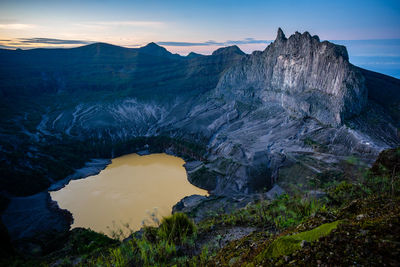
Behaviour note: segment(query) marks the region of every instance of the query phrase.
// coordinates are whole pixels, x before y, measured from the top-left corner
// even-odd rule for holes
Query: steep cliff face
[[[307,32],[301,34],[297,32],[287,39],[281,29],[279,29],[276,40],[262,52],[255,52],[243,59],[241,63],[229,69],[220,80],[217,89],[217,93],[233,99],[240,99],[247,102],[255,97],[265,103],[274,102],[278,103],[291,114],[297,117],[304,117],[309,116],[315,118],[324,124],[339,125],[346,119],[359,114],[367,102],[367,90],[365,86],[364,79],[360,71],[349,63],[346,48],[326,41],[321,42],[317,36],[312,36]]]
[[[205,167],[217,173],[216,186],[213,192],[217,194],[225,194],[250,193],[270,187],[274,182],[289,180],[296,183],[307,183],[307,178],[331,172],[340,171],[340,165],[347,156],[352,155],[369,164],[382,149],[399,145],[398,126],[398,101],[388,109],[383,98],[376,93],[400,95],[400,88],[397,80],[389,77],[380,77],[379,82],[367,72],[356,67],[349,63],[346,48],[327,42],[320,42],[318,36],[312,36],[306,32],[302,34],[298,33],[286,38],[280,29],[275,41],[263,51],[244,56],[224,72],[215,89],[210,91],[194,102],[190,107],[185,118],[170,124],[165,128],[174,128],[174,132],[188,137],[201,134],[208,142],[208,162]],[[368,89],[375,93],[368,98]]]

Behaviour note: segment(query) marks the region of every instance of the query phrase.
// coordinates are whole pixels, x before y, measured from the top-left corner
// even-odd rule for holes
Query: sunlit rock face
[[[359,70],[349,63],[347,51],[345,47],[326,42],[321,42],[317,36],[312,36],[307,32],[301,34],[297,32],[287,39],[281,29],[279,29],[276,40],[262,52],[257,52],[243,59],[241,63],[230,69],[220,80],[217,89],[219,94],[226,95],[232,99],[240,99],[247,102],[256,97],[267,105],[271,102],[279,103],[289,114],[299,117],[310,116],[325,124],[340,125],[343,120],[359,114],[367,102],[367,90],[364,83],[364,79]]]
[[[367,163],[372,162],[382,149],[400,145],[398,130],[400,126],[400,83],[398,79],[360,69],[349,63],[346,48],[326,41],[320,42],[319,38],[308,33],[296,33],[287,38],[279,28],[276,40],[264,50],[247,55],[235,46],[219,49],[209,56],[198,55],[185,57],[174,55],[153,43],[137,50],[97,44],[74,49],[25,51],[0,51],[0,75],[8,78],[0,81],[4,99],[18,98],[16,91],[26,95],[35,106],[19,104],[18,111],[8,114],[2,119],[9,129],[11,124],[15,132],[6,131],[2,126],[3,167],[20,171],[41,169],[52,182],[53,176],[47,173],[49,160],[59,162],[58,154],[50,154],[43,144],[68,140],[90,140],[89,144],[128,142],[136,137],[165,135],[200,144],[206,148],[204,168],[201,174],[192,169],[188,172],[190,181],[217,194],[248,194],[269,188],[275,182],[290,175],[294,180],[330,171],[340,170],[340,162],[350,155],[354,155]],[[29,155],[17,162],[9,160],[18,149]],[[46,93],[46,98],[35,98]]]

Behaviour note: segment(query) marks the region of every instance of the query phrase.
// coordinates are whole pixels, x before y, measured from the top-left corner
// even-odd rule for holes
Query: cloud
[[[157,42],[158,45],[173,46],[201,46],[218,45],[224,45],[224,43],[212,41],[202,42],[182,42],[168,41],[166,42]]]
[[[28,24],[10,23],[5,23],[1,24],[0,25],[0,29],[13,30],[19,30],[35,28],[37,26],[32,24]]]
[[[0,49],[12,49],[15,47],[3,45],[0,45]]]
[[[87,22],[78,24],[76,25],[87,27],[93,28],[93,27],[97,28],[112,27],[148,27],[157,28],[165,26],[165,22],[155,21],[96,21],[92,22]]]
[[[109,22],[99,22],[96,24],[102,25],[121,26],[163,26],[164,24],[163,22],[155,21],[111,21]]]
[[[19,48],[23,49],[27,49],[43,47],[63,47],[67,46],[68,47],[78,45],[84,45],[94,43],[93,41],[83,40],[67,40],[63,39],[45,38],[18,38],[11,40],[0,40],[0,48],[13,49]]]
[[[219,42],[212,40],[211,40],[204,42],[177,42],[173,41],[161,42],[157,42],[158,45],[173,46],[226,46],[233,45],[254,44],[266,44],[272,42],[268,40],[259,40],[252,38],[244,38],[246,39],[238,40],[230,40],[223,42]]]
[[[242,40],[229,40],[225,42],[228,45],[232,45],[249,44],[265,44],[273,42],[270,40],[260,40],[252,38],[246,38]]]
[[[5,18],[0,18],[0,24],[12,24],[17,23],[19,22],[15,19]]]
[[[65,40],[61,39],[45,38],[19,38],[18,41],[23,44],[44,44],[61,45],[80,44],[88,44],[93,43],[92,41],[78,40]]]
[[[7,43],[2,45],[6,45],[12,47],[19,46],[22,44],[20,42],[16,42],[12,41],[14,42],[5,42]]]

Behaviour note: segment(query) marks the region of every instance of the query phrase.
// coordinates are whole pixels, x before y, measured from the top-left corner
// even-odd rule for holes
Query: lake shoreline
[[[70,181],[88,178],[88,177],[99,174],[103,170],[110,164],[114,158],[109,159],[99,158],[94,158],[85,163],[84,167],[78,169],[72,174],[61,180],[55,182],[50,185],[47,190],[25,197],[11,197],[8,206],[2,215],[2,218],[11,238],[12,242],[17,243],[21,240],[30,240],[34,243],[38,241],[45,243],[48,236],[36,233],[54,232],[63,235],[69,232],[74,219],[72,213],[65,209],[60,208],[57,201],[51,199],[50,192],[59,190],[65,187]],[[187,161],[183,166],[186,171],[186,179],[192,184],[189,178],[189,173],[191,169],[191,164]],[[159,153],[152,153],[148,150],[144,150],[133,153],[142,156]],[[163,153],[173,156],[178,157],[172,150],[166,149]],[[17,212],[14,207],[22,204],[25,208]],[[41,221],[40,216],[47,219]],[[213,195],[208,192],[209,196]],[[177,202],[178,204],[183,198]],[[171,208],[172,211],[175,204]],[[33,222],[41,222],[39,223],[31,223]]]
[[[83,179],[99,173],[111,163],[112,159],[91,159],[85,166],[77,170],[72,174],[61,180],[55,182],[49,186],[47,190],[29,196],[19,197],[10,197],[8,205],[2,215],[2,219],[6,227],[13,242],[23,239],[36,239],[39,233],[55,231],[61,233],[69,231],[73,222],[73,216],[68,210],[60,208],[57,202],[51,199],[50,192],[60,190],[72,180]],[[46,218],[45,221],[41,219]]]
[[[113,231],[118,231],[128,224],[132,231],[140,230],[144,222],[151,225],[153,221],[153,212],[158,219],[171,214],[172,207],[183,198],[195,194],[207,196],[208,192],[190,183],[187,171],[184,167],[186,163],[181,157],[164,153],[134,153],[115,158],[108,166],[98,174],[92,176],[88,179],[71,180],[65,187],[60,190],[50,192],[52,199],[58,202],[60,208],[69,210],[75,218],[72,228],[81,227],[108,234]],[[88,171],[92,171],[92,163]]]
[[[57,191],[65,187],[70,181],[75,180],[83,179],[98,174],[108,166],[112,161],[112,159],[91,159],[89,162],[85,163],[85,166],[81,168],[76,170],[72,175],[70,175],[63,179],[56,182],[49,186],[50,187],[46,190],[49,191]]]

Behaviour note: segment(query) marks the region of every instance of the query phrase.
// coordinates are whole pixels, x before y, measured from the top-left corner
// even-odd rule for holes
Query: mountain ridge
[[[7,78],[2,80],[2,94],[7,98],[26,96],[33,100],[43,92],[56,99],[61,91],[69,101],[58,104],[60,112],[45,112],[37,123],[45,128],[37,134],[63,132],[75,139],[73,133],[79,133],[80,138],[104,137],[106,128],[109,138],[123,140],[140,136],[160,135],[172,130],[172,137],[177,136],[197,142],[199,138],[209,141],[204,143],[211,151],[221,132],[236,121],[247,125],[252,113],[261,112],[267,121],[272,119],[268,114],[273,111],[283,118],[293,115],[293,121],[314,120],[325,128],[342,129],[345,121],[360,115],[370,101],[383,105],[377,93],[372,94],[369,101],[363,73],[372,78],[370,73],[355,67],[348,62],[348,55],[345,47],[325,42],[320,42],[318,36],[312,36],[307,32],[301,34],[297,32],[287,38],[279,27],[276,40],[263,50],[249,55],[244,53],[236,46],[218,49],[211,55],[185,58],[176,56],[153,42],[139,49],[130,49],[99,43],[63,51],[60,56],[52,56],[47,62],[41,51],[31,58],[16,57],[14,61],[6,56],[0,65],[0,75]],[[398,86],[397,79],[380,76],[380,80],[392,85],[391,93],[396,95]],[[92,57],[82,57],[67,53],[82,50],[93,50]],[[393,108],[385,111],[391,124],[399,125]],[[150,113],[135,117],[136,106],[149,108]],[[251,166],[251,158],[241,156],[236,160]],[[396,142],[396,134],[391,130],[386,133],[391,142]],[[108,53],[96,57],[99,47]],[[34,53],[35,51],[15,51],[15,54]],[[374,82],[369,82],[370,91],[374,92]],[[69,59],[60,62],[66,51]],[[113,49],[125,52],[116,56]],[[257,119],[263,127],[271,127]],[[60,65],[53,70],[53,61]],[[258,146],[263,147],[267,145],[263,140]],[[118,114],[121,108],[128,114]],[[257,162],[267,160],[263,155]],[[232,140],[233,144],[243,138],[238,136],[236,141]],[[80,102],[85,97],[93,100]],[[59,51],[48,50],[53,55]],[[97,99],[91,95],[97,91]],[[91,112],[99,108],[97,115]],[[224,157],[231,158],[228,154],[224,153]],[[77,102],[68,94],[73,94]],[[380,141],[380,146],[388,141]],[[263,170],[265,176],[270,171]],[[398,105],[397,100],[391,104]],[[244,152],[248,149],[244,144]]]

